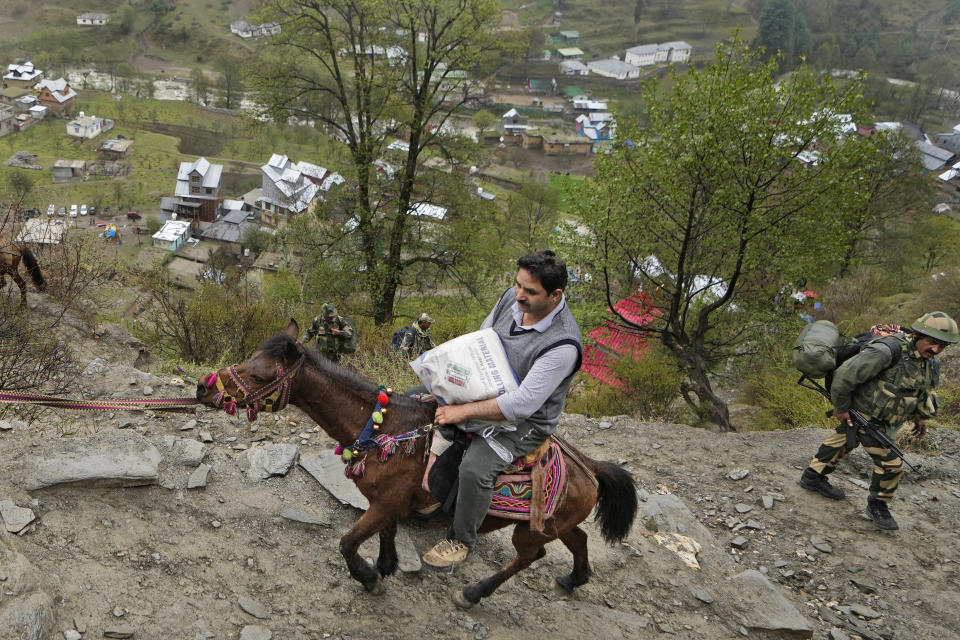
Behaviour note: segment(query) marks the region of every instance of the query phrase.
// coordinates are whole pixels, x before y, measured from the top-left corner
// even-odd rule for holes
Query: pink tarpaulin
[[[618,318],[605,321],[602,325],[589,332],[588,336],[593,343],[584,348],[582,370],[603,383],[623,391],[628,391],[627,385],[617,378],[612,368],[621,357],[640,359],[649,348],[648,335],[640,328],[652,322],[655,317],[663,314],[653,306],[649,298],[642,291],[616,302],[613,307],[624,318],[637,327],[627,327],[617,324]]]

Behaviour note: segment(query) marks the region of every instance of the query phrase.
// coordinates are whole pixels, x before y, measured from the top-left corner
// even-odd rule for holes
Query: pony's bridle
[[[277,376],[275,380],[254,391],[236,371],[235,364],[208,375],[201,381],[207,389],[215,385],[218,391],[213,400],[214,406],[234,415],[239,407],[245,407],[248,421],[255,420],[259,411],[274,412],[280,411],[288,404],[292,382],[303,366],[306,355],[302,355],[289,370],[284,371],[282,365],[277,364]],[[237,386],[237,398],[227,393],[223,380],[226,374]]]

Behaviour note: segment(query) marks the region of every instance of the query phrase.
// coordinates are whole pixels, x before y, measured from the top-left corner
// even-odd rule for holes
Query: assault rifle
[[[900,458],[914,472],[921,473],[920,465],[914,466],[906,459],[905,454],[885,432],[879,429],[857,410],[851,408],[849,413],[854,425],[845,425],[847,432],[847,449],[851,450],[857,447],[856,432],[859,427],[870,433],[874,438]],[[799,386],[816,391],[832,402],[829,392],[815,380],[803,375],[798,381]],[[827,416],[832,416],[834,412],[832,409],[826,412]]]

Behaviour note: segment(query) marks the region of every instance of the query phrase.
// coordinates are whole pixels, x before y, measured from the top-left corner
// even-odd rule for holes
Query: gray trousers
[[[453,523],[449,537],[457,539],[469,547],[473,547],[477,538],[477,532],[490,505],[494,484],[498,474],[512,464],[503,460],[480,435],[475,434],[471,440],[459,468],[459,486]],[[528,425],[520,425],[516,431],[499,433],[495,438],[514,458],[526,455],[537,449],[548,438],[545,434]]]

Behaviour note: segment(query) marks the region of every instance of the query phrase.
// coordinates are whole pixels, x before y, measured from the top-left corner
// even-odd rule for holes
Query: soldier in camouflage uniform
[[[326,357],[336,363],[340,362],[342,346],[352,338],[354,329],[339,315],[333,303],[327,302],[321,306],[321,314],[313,319],[312,325],[307,331],[301,344],[305,344],[316,335],[317,349]]]
[[[921,439],[926,433],[926,419],[936,415],[937,403],[934,388],[939,382],[939,365],[935,356],[959,338],[957,323],[946,313],[936,311],[922,315],[908,330],[894,336],[900,346],[900,359],[894,358],[890,346],[875,340],[869,343],[856,355],[837,367],[830,388],[835,417],[841,421],[835,432],[826,438],[800,479],[800,486],[837,501],[845,496],[843,490],[830,484],[827,478],[842,457],[847,454],[847,426],[853,424],[849,412],[854,408],[871,421],[872,425],[894,439],[898,429],[908,420],[914,421],[913,434]],[[858,428],[857,438],[874,462],[866,513],[879,529],[899,529],[887,506],[903,476],[903,461],[868,430]]]
[[[431,327],[434,322],[433,318],[426,313],[421,313],[416,323],[412,324],[409,329],[404,334],[403,340],[400,347],[400,352],[406,359],[411,360],[415,359],[424,352],[434,348],[435,345],[429,333]]]

